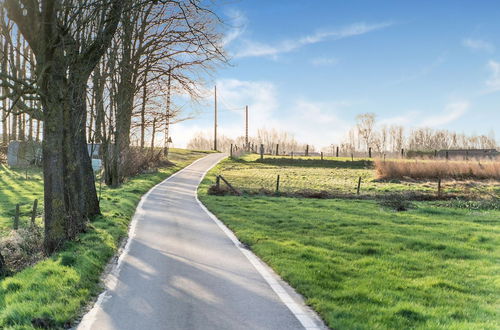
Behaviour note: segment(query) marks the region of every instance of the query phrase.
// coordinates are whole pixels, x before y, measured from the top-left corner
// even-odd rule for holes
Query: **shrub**
[[[123,175],[126,177],[131,177],[143,173],[156,171],[157,168],[162,167],[166,167],[174,165],[169,161],[163,157],[163,150],[157,150],[134,148],[130,148],[125,158],[126,160],[123,166]]]
[[[384,196],[380,199],[379,204],[385,207],[389,208],[398,212],[406,211],[411,208],[413,207],[413,205],[409,199],[405,194],[389,194],[385,195],[382,195]]]
[[[34,264],[43,258],[43,228],[35,225],[30,227],[20,229],[16,231],[12,231],[10,235],[0,241],[0,253],[4,256],[5,264],[5,268],[10,271],[15,272]]]
[[[216,195],[221,196],[225,195],[230,194],[229,188],[226,187],[220,184],[218,188],[217,185],[214,184],[209,187],[208,192],[209,195]]]
[[[403,179],[407,178],[416,179],[436,179],[440,178],[445,179],[489,179],[500,180],[500,162],[496,161],[477,162],[473,161],[449,161],[437,160],[415,161],[386,161],[376,160],[375,166],[379,179]]]

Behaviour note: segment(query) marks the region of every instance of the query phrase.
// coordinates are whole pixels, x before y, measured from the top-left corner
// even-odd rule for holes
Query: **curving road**
[[[324,328],[320,320],[302,304],[299,298],[250,252],[241,247],[229,231],[199,203],[196,197],[197,186],[208,169],[226,156],[219,154],[211,154],[187,167],[155,187],[144,196],[136,211],[130,230],[130,237],[118,262],[105,281],[107,289],[99,298],[94,306],[83,318],[77,329],[149,329],[305,329],[315,329]]]

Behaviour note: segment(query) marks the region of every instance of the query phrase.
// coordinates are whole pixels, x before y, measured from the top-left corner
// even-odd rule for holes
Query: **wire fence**
[[[366,159],[338,160],[315,158],[279,158],[265,157],[261,160],[259,155],[252,155],[243,159],[234,152],[233,156],[234,162],[227,162],[222,164],[217,175],[222,175],[235,189],[245,194],[257,194],[332,198],[336,197],[349,198],[376,198],[385,196],[389,194],[405,194],[409,199],[422,200],[447,199],[457,198],[478,199],[500,198],[500,183],[496,180],[459,180],[443,179],[413,180],[409,178],[401,180],[382,180],[378,178],[372,162]]]

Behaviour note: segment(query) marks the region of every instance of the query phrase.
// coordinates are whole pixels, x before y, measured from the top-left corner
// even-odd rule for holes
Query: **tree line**
[[[101,144],[104,167],[105,182],[111,186],[119,186],[125,178],[124,168],[134,154],[131,149],[131,135],[137,135],[141,148],[145,148],[148,136],[153,146],[156,133],[161,131],[167,140],[169,124],[182,119],[179,110],[172,105],[172,94],[181,93],[197,99],[204,76],[218,65],[228,62],[223,48],[221,20],[206,3],[200,0],[157,1],[129,0],[42,0],[36,1],[2,0],[0,4],[0,80],[2,107],[2,142],[5,146],[12,139],[42,141],[44,193],[45,250],[49,253],[59,248],[64,241],[71,239],[84,230],[87,222],[100,212],[92,167],[87,144]]]
[[[376,121],[376,115],[372,113],[367,113],[356,116],[356,125],[349,130],[345,138],[339,145],[340,149],[344,153],[366,152],[369,148],[380,155],[386,153],[400,153],[402,149],[416,151],[429,151],[451,149],[492,149],[496,148],[496,141],[493,131],[488,135],[468,135],[447,130],[441,129],[434,129],[426,127],[412,128],[406,128],[401,125],[378,125]]]

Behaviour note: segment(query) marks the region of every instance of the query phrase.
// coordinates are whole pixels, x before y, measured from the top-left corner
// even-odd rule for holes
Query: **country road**
[[[298,301],[293,293],[251,253],[236,245],[234,237],[206,212],[196,198],[197,187],[206,171],[223,158],[223,154],[211,154],[189,166],[157,186],[144,196],[138,207],[131,226],[130,237],[117,265],[105,282],[107,288],[90,311],[85,315],[77,329],[149,329],[318,329],[324,327],[315,315]]]

